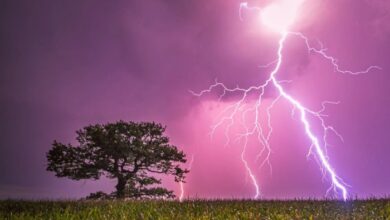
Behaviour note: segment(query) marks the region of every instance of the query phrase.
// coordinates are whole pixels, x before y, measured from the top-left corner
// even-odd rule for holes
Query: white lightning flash
[[[182,180],[180,183],[179,181],[180,189],[179,201],[182,202],[184,198],[185,190],[184,186],[185,184]],[[192,155],[191,158],[190,163],[189,161],[188,168],[186,169],[191,170],[194,160],[194,155]]]
[[[241,159],[250,178],[255,189],[254,200],[260,196],[260,188],[255,175],[245,158],[248,140],[249,137],[255,134],[262,147],[257,158],[261,158],[265,154],[265,158],[260,165],[268,164],[272,172],[272,168],[269,159],[271,152],[271,148],[269,142],[273,130],[271,122],[271,111],[275,104],[282,98],[287,101],[292,105],[292,115],[297,110],[300,116],[300,121],[303,126],[306,137],[310,140],[311,144],[309,151],[308,156],[314,152],[315,157],[320,165],[324,175],[330,177],[331,185],[327,193],[332,189],[345,200],[348,198],[347,185],[337,174],[335,170],[329,162],[326,152],[328,132],[332,132],[342,140],[342,137],[333,127],[326,124],[324,118],[325,104],[339,104],[335,102],[326,101],[322,102],[322,109],[315,111],[304,106],[303,104],[286,92],[282,85],[286,81],[278,81],[277,76],[283,60],[283,51],[286,40],[289,36],[293,36],[301,38],[305,43],[309,53],[316,53],[329,62],[333,66],[335,71],[339,73],[355,75],[363,74],[375,69],[382,69],[377,66],[371,66],[364,70],[355,72],[348,70],[342,70],[339,66],[336,59],[326,53],[326,49],[322,47],[318,49],[310,45],[308,38],[301,33],[287,31],[293,23],[299,8],[302,4],[304,0],[277,0],[264,8],[251,7],[245,2],[240,4],[239,16],[242,20],[242,9],[255,10],[259,12],[262,23],[272,31],[277,33],[280,37],[278,43],[277,58],[278,59],[262,67],[266,68],[274,65],[269,77],[263,84],[246,88],[234,87],[236,88],[228,88],[224,84],[217,81],[207,89],[197,93],[190,91],[194,96],[201,96],[206,93],[210,93],[216,88],[222,88],[221,100],[228,93],[241,93],[241,98],[233,104],[228,106],[223,112],[224,116],[212,128],[211,135],[222,125],[227,124],[225,128],[225,134],[228,144],[230,140],[229,135],[230,129],[235,122],[237,115],[240,115],[241,121],[245,128],[245,132],[239,135],[239,139],[243,139],[244,143],[241,155]],[[268,132],[265,132],[259,116],[265,90],[267,87],[275,87],[278,93],[277,97],[273,99],[270,105],[266,109],[267,119],[266,127]],[[312,129],[312,125],[307,116],[311,116],[321,124],[323,131],[323,135],[320,140]],[[250,93],[258,94],[258,98],[254,105],[244,110],[246,100]],[[246,120],[247,116],[250,112],[254,112],[254,119],[248,127]]]

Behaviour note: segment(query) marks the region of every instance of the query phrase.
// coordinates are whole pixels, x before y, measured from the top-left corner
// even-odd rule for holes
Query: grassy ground
[[[5,201],[0,201],[0,219],[176,219],[245,219],[329,219],[333,220],[340,219],[385,219],[390,220],[390,199],[380,199],[378,200],[358,200],[345,202],[337,201],[312,201],[308,200],[286,201],[242,201],[238,200],[226,201],[186,201],[181,203],[173,201],[66,201],[13,201],[9,200]]]

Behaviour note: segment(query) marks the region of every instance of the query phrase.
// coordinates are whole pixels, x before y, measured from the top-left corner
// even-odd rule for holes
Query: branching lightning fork
[[[243,164],[255,189],[255,193],[253,198],[257,199],[260,195],[260,189],[255,173],[250,167],[245,157],[249,137],[255,134],[262,147],[257,158],[265,158],[261,163],[260,167],[266,164],[272,169],[270,162],[271,147],[269,142],[273,131],[271,120],[271,112],[275,104],[282,98],[292,105],[292,116],[297,111],[299,114],[299,120],[303,126],[306,137],[310,140],[311,144],[307,156],[314,155],[322,170],[324,177],[329,177],[331,181],[331,185],[327,193],[332,190],[341,196],[344,201],[348,198],[347,185],[337,174],[335,170],[329,162],[326,149],[328,145],[327,138],[330,131],[342,140],[342,136],[331,126],[326,124],[324,118],[325,105],[330,104],[339,104],[335,102],[326,101],[322,102],[322,109],[317,111],[309,109],[297,99],[289,94],[283,87],[284,81],[278,81],[277,76],[283,61],[283,52],[284,46],[288,37],[298,37],[304,41],[309,53],[314,53],[319,55],[330,63],[338,73],[356,75],[363,74],[375,69],[380,70],[381,68],[377,66],[371,66],[364,70],[355,72],[341,69],[335,58],[328,54],[323,46],[318,49],[310,45],[308,38],[301,33],[288,31],[288,28],[291,24],[298,8],[302,4],[303,0],[297,0],[295,6],[290,3],[295,1],[281,0],[282,4],[287,2],[288,6],[280,7],[282,9],[295,11],[287,13],[290,17],[273,21],[274,14],[270,14],[268,8],[262,9],[255,7],[249,7],[247,3],[241,3],[239,14],[242,20],[242,9],[255,10],[259,11],[263,17],[263,23],[269,26],[277,32],[280,37],[278,42],[277,59],[270,63],[260,67],[267,68],[273,66],[268,78],[263,84],[251,86],[248,88],[229,88],[222,83],[217,81],[207,89],[197,93],[190,91],[194,96],[201,96],[218,88],[222,90],[219,100],[229,93],[241,94],[238,100],[224,109],[222,118],[215,124],[211,127],[211,135],[214,131],[225,124],[224,131],[228,145],[230,141],[229,133],[231,128],[237,121],[237,116],[245,128],[245,132],[238,135],[238,140],[243,140],[244,144],[242,149],[241,158]],[[260,109],[263,105],[265,90],[269,87],[274,87],[278,94],[266,108],[266,114],[267,122],[264,126],[260,119]],[[323,131],[320,139],[312,129],[313,123],[309,120],[308,115],[320,123]],[[249,94],[258,94],[257,101],[248,108],[244,108],[248,99]],[[254,113],[254,118],[251,122],[247,123],[247,115],[252,112]],[[273,10],[277,5],[271,5]]]

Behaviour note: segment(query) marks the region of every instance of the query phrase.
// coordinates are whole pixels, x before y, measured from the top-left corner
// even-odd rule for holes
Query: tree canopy
[[[47,154],[47,170],[54,172],[57,177],[66,177],[74,180],[89,179],[99,179],[102,175],[112,179],[117,179],[116,190],[111,195],[117,198],[174,198],[173,192],[161,187],[155,186],[161,184],[161,179],[158,179],[156,174],[165,174],[174,176],[176,182],[184,181],[185,175],[188,171],[180,167],[181,163],[186,163],[185,154],[175,146],[169,143],[169,138],[164,134],[165,128],[160,124],[152,122],[127,122],[121,121],[113,123],[90,125],[76,132],[78,145],[64,144],[54,140],[52,149]]]

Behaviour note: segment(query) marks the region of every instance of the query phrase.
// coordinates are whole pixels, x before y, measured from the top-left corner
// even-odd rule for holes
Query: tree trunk
[[[119,198],[124,198],[125,196],[126,179],[122,177],[118,177],[118,181],[116,187],[116,197]]]

